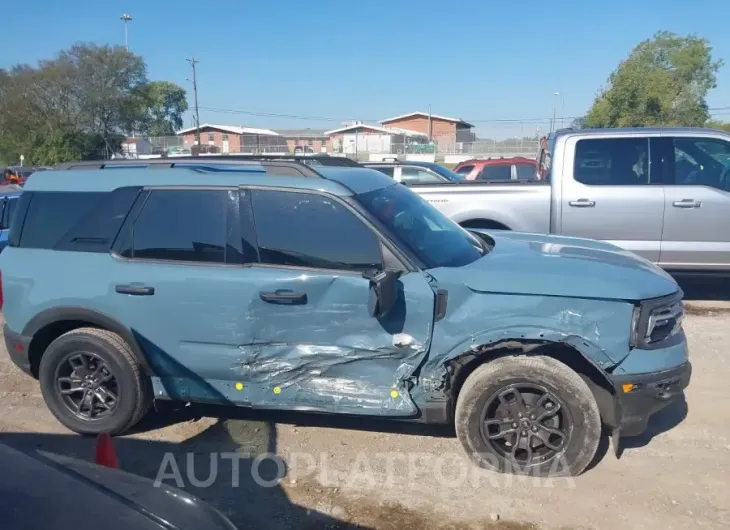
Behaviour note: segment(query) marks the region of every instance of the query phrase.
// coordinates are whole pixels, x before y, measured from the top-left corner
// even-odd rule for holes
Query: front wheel
[[[560,361],[545,356],[525,357],[510,356],[496,359],[478,367],[467,379],[459,393],[455,414],[455,427],[457,436],[471,459],[482,467],[502,472],[538,476],[578,475],[587,467],[595,455],[600,440],[601,424],[598,408],[590,389],[578,374]]]

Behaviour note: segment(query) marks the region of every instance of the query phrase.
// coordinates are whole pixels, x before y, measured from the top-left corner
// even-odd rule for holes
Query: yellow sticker
[[[396,390],[392,390],[390,394],[392,398],[397,398],[399,395],[398,391]]]
[[[237,382],[235,385],[235,388],[239,391],[241,391],[244,387],[244,386],[241,382]]]
[[[273,392],[276,394],[280,394],[281,392],[281,388],[277,386],[278,387],[274,387]]]

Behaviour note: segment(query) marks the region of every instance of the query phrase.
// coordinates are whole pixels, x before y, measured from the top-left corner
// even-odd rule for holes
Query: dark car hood
[[[121,471],[102,467],[75,459],[44,453],[25,454],[0,443],[0,468],[4,470],[0,477],[0,519],[2,528],[22,528],[50,530],[88,530],[100,528],[107,530],[237,530],[223,516],[209,505],[181,491],[161,485],[156,487],[151,480]]]
[[[494,241],[494,248],[482,258],[464,267],[448,269],[442,268],[430,271],[438,281],[460,281],[474,291],[635,301],[660,297],[677,292],[679,287],[673,278],[654,264],[627,251],[607,243],[585,239],[505,231],[472,230],[490,236]]]

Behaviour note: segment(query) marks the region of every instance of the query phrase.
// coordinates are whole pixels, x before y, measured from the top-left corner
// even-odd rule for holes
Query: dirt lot
[[[695,373],[685,401],[655,417],[646,436],[626,441],[626,451],[618,461],[605,442],[593,468],[577,479],[543,480],[525,479],[478,470],[465,461],[451,430],[375,421],[346,420],[299,414],[258,414],[234,409],[186,407],[152,413],[133,435],[114,440],[124,469],[153,478],[164,478],[168,484],[181,486],[221,508],[242,528],[510,528],[730,528],[730,496],[727,489],[730,472],[730,362],[726,348],[730,340],[730,302],[689,303],[686,326]],[[71,434],[58,424],[44,406],[36,382],[14,369],[2,350],[0,354],[0,441],[25,449],[35,448],[92,460],[94,441]],[[277,485],[276,475],[286,474]]]

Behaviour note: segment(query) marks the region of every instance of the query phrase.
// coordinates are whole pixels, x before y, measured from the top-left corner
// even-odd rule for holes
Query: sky
[[[349,119],[370,122],[418,110],[462,119],[474,124],[479,137],[527,136],[546,131],[553,113],[568,127],[571,118],[584,115],[609,75],[636,44],[661,30],[707,37],[713,48],[713,58],[730,58],[730,2],[724,0],[581,0],[539,1],[405,0],[315,1],[220,0],[216,2],[149,0],[102,2],[95,0],[26,0],[6,2],[2,9],[8,32],[0,51],[0,68],[52,58],[58,51],[80,41],[124,45],[123,12],[134,17],[128,24],[128,48],[146,59],[149,79],[172,81],[188,89],[192,108],[191,67],[185,58],[196,57],[201,122],[258,127],[334,129]],[[714,112],[719,119],[730,119],[730,64],[718,73],[718,87],[707,97],[710,108],[729,108]],[[192,116],[187,113],[184,126],[192,126]]]

